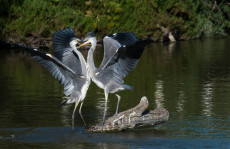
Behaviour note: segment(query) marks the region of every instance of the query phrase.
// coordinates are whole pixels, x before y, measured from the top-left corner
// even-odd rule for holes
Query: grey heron
[[[94,63],[93,54],[96,48],[96,44],[97,42],[96,38],[92,32],[89,32],[83,42],[79,47],[83,46],[87,44],[91,44],[89,51],[88,50],[87,62],[89,69],[90,76],[93,82],[95,82],[100,88],[104,89],[105,101],[105,105],[103,118],[102,125],[102,131],[103,128],[105,117],[107,110],[107,105],[108,97],[109,93],[115,93],[121,90],[132,89],[132,87],[128,85],[124,84],[123,78],[128,75],[128,73],[136,67],[137,63],[143,52],[145,45],[151,40],[138,40],[136,36],[132,33],[124,32],[126,33],[120,33],[110,34],[104,37],[103,41],[104,47],[104,56],[100,66],[96,68]],[[117,93],[116,95],[118,100],[115,114],[117,114],[119,105],[120,97]]]
[[[52,74],[64,87],[64,93],[67,97],[67,100],[65,100],[61,103],[62,105],[66,104],[70,104],[75,102],[75,106],[72,115],[72,128],[74,131],[74,121],[76,108],[80,103],[79,113],[84,124],[86,126],[84,119],[81,113],[81,109],[90,83],[90,77],[86,66],[86,62],[83,56],[77,49],[77,47],[81,41],[81,40],[76,37],[71,27],[70,29],[66,28],[66,29],[55,32],[53,36],[53,44],[54,56],[39,50],[27,47],[23,47],[28,49],[34,59],[38,62]]]

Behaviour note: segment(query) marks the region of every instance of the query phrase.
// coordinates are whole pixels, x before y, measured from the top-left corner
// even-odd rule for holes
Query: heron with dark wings
[[[132,33],[124,32],[126,33],[120,33],[110,34],[104,37],[103,41],[104,49],[104,56],[102,62],[98,68],[96,68],[94,63],[93,54],[96,48],[96,44],[97,42],[96,38],[92,32],[89,32],[83,42],[79,47],[86,45],[90,46],[88,53],[87,59],[87,63],[89,67],[89,74],[91,78],[100,88],[104,89],[105,101],[105,105],[103,118],[102,125],[102,131],[103,127],[107,110],[107,105],[108,97],[109,93],[115,93],[121,90],[132,89],[132,87],[128,85],[124,84],[124,79],[129,73],[132,70],[136,67],[138,61],[141,56],[146,45],[151,40],[138,40],[136,36]],[[115,115],[117,114],[119,105],[120,97],[117,93],[116,95],[118,99]]]
[[[67,28],[63,30],[56,31],[53,36],[53,44],[54,56],[39,50],[27,47],[22,47],[28,49],[34,59],[38,62],[52,74],[64,87],[64,93],[68,98],[61,103],[63,105],[68,104],[75,103],[75,105],[72,116],[72,128],[74,131],[74,120],[76,108],[80,103],[79,113],[84,124],[86,126],[84,119],[81,113],[81,109],[89,87],[90,83],[90,77],[86,66],[86,62],[82,54],[77,50],[77,46],[83,41],[76,37],[72,29],[73,28]]]

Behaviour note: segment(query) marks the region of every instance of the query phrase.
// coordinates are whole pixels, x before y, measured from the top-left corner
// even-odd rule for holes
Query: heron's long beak
[[[78,50],[79,50],[78,46],[84,42],[81,40],[76,40],[76,45],[75,45]]]
[[[91,46],[91,42],[87,40],[86,41],[79,45],[78,48],[79,48],[85,45],[90,46]]]

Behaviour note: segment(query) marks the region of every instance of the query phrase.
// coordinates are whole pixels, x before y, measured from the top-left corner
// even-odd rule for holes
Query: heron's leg
[[[81,102],[79,110],[79,115],[80,115],[85,127],[86,127],[86,124],[83,117],[81,113],[81,109],[84,102]]]
[[[79,103],[79,100],[75,102],[75,106],[72,114],[72,129],[74,132],[74,124],[75,112],[77,107]]]
[[[106,114],[107,110],[107,105],[108,97],[108,93],[105,88],[105,105],[103,118],[102,125],[102,130],[103,132],[103,128]]]
[[[116,111],[115,115],[117,115],[119,106],[120,98],[121,98],[118,94],[114,94],[116,95],[118,100],[117,104]]]

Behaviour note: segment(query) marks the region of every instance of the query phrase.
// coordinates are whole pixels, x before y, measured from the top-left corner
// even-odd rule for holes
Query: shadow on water
[[[146,128],[124,132],[110,133],[95,133],[85,132],[79,115],[76,118],[76,128],[75,132],[71,132],[71,117],[73,106],[69,106],[63,107],[59,106],[63,96],[63,87],[41,66],[34,61],[28,53],[15,49],[0,50],[0,146],[4,148],[19,147],[85,148],[191,148],[228,148],[230,145],[229,141],[230,131],[230,113],[229,109],[230,105],[230,49],[230,38],[214,40],[210,39],[202,41],[188,41],[172,43],[153,43],[147,47],[134,71],[128,75],[125,79],[126,84],[133,86],[135,90],[118,92],[121,97],[119,112],[136,106],[139,102],[142,96],[147,96],[149,100],[150,108],[163,107],[169,111],[170,115],[168,123],[159,126],[155,128]],[[88,125],[93,125],[101,122],[103,114],[104,102],[103,90],[99,89],[95,84],[91,83],[82,111],[84,117]],[[109,97],[107,117],[114,114],[117,101],[115,96],[112,93]],[[98,47],[95,54],[95,64],[99,65],[103,56],[103,51],[101,47]]]

